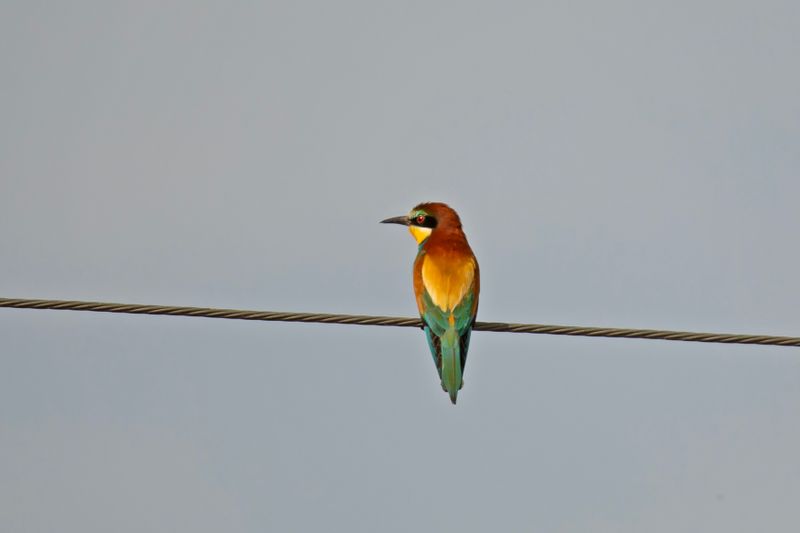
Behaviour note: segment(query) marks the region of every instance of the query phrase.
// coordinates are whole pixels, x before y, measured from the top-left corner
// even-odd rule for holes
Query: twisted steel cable
[[[63,310],[135,314],[179,316],[268,321],[408,327],[422,327],[421,319],[403,317],[261,311],[192,307],[166,306],[78,301],[0,298],[0,307],[14,308]],[[736,344],[747,344],[789,346],[800,346],[800,337],[707,333],[647,329],[608,328],[533,324],[521,324],[494,322],[475,322],[474,330],[479,331],[619,338],[659,339],[664,340]]]

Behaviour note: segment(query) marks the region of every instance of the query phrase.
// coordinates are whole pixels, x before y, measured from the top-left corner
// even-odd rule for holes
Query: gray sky
[[[444,200],[459,210],[482,271],[480,319],[798,335],[800,188],[800,3],[715,1],[654,3],[635,2],[3,2],[0,12],[0,296],[81,299],[284,310],[414,315],[410,273],[416,245],[402,229],[377,224],[425,200]],[[0,310],[0,529],[7,532],[300,531],[795,532],[800,521],[800,352],[796,349],[475,333],[458,407],[443,395],[422,334],[413,330]]]

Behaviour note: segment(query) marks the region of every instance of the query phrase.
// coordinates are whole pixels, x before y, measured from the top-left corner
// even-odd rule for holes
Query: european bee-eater
[[[386,219],[381,222],[406,225],[418,244],[418,251],[413,268],[413,286],[426,337],[444,389],[455,405],[458,392],[463,387],[463,375],[469,344],[470,336],[477,312],[480,285],[478,263],[466,239],[458,214],[445,203],[421,203],[413,208],[408,215]]]

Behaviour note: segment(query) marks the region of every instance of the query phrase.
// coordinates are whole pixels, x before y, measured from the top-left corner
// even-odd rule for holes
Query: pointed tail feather
[[[456,405],[457,394],[462,385],[462,377],[463,369],[461,365],[460,341],[456,328],[452,327],[447,329],[441,337],[441,363],[442,367],[441,372],[442,383],[449,395],[452,403]]]

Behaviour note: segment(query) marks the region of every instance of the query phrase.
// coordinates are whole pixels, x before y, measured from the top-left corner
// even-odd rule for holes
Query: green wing
[[[450,393],[451,400],[455,403],[458,390],[463,386],[463,374],[467,356],[471,331],[475,318],[473,311],[474,293],[471,289],[453,311],[454,325],[450,325],[449,314],[434,304],[428,292],[424,289],[423,296],[424,312],[422,317],[425,324],[424,328],[431,352],[444,389]]]

